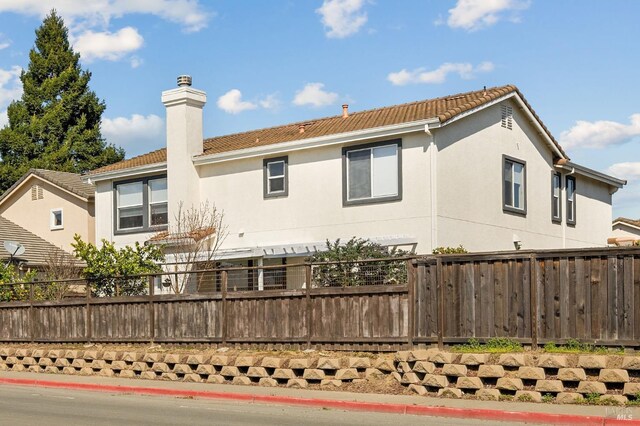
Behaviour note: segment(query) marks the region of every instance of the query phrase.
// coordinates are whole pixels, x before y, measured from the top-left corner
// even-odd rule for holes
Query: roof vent
[[[178,87],[187,87],[192,85],[192,77],[188,75],[181,75],[177,77],[177,83]]]
[[[347,118],[349,115],[348,108],[348,104],[343,104],[342,107],[343,110],[342,115],[343,118]]]
[[[511,106],[503,105],[501,105],[501,125],[503,128],[507,128],[508,130],[512,130],[513,124],[513,110]]]
[[[301,134],[305,132],[305,124],[300,124],[299,127],[299,133]]]

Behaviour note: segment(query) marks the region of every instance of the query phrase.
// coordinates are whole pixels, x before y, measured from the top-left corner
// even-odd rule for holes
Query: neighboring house
[[[96,185],[96,236],[123,245],[147,240],[173,220],[180,202],[189,207],[208,201],[223,209],[229,232],[219,255],[261,265],[299,262],[314,251],[323,249],[325,240],[346,239],[355,236],[428,254],[437,246],[464,246],[470,251],[605,246],[611,231],[611,195],[627,182],[570,162],[568,157],[515,86],[505,86],[360,112],[350,112],[345,104],[341,115],[206,139],[202,137],[202,109],[206,100],[206,94],[185,84],[161,95],[167,111],[167,149],[162,149],[92,171],[85,179]]]
[[[20,270],[35,269],[40,270],[46,267],[49,260],[60,258],[62,256],[68,256],[68,254],[56,246],[1,216],[0,217],[0,262],[5,264],[11,260],[20,267]],[[12,258],[12,253],[7,252],[4,248],[4,241],[14,241],[23,245],[25,249],[23,254]]]
[[[31,169],[6,191],[0,197],[0,215],[54,245],[62,248],[68,252],[72,252],[72,245],[74,234],[79,234],[84,241],[95,242],[94,185],[83,182],[81,176],[77,174],[39,169]]]
[[[610,244],[623,245],[628,245],[632,244],[636,241],[640,241],[640,220],[634,220],[622,217],[619,217],[613,221],[612,228],[612,236],[609,240]]]

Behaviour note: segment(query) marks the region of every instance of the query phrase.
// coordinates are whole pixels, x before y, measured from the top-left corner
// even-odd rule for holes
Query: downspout
[[[429,181],[431,212],[431,247],[430,251],[438,247],[437,204],[437,156],[438,150],[436,142],[435,134],[430,130],[429,125],[425,125],[425,133],[431,137],[429,148],[430,170],[430,177]]]

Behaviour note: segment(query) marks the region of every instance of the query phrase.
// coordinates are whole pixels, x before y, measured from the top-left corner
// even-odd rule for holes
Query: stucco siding
[[[208,200],[224,211],[229,233],[222,248],[258,247],[262,246],[332,240],[339,238],[400,236],[415,237],[418,242],[418,251],[429,250],[430,232],[429,177],[427,148],[428,142],[426,133],[402,136],[403,195],[401,201],[351,206],[343,206],[342,183],[342,146],[333,146],[288,153],[288,196],[265,199],[263,195],[263,157],[232,161],[203,166],[200,169],[201,200]]]
[[[437,160],[438,202],[438,246],[455,246],[462,244],[470,251],[503,250],[514,249],[514,240],[520,241],[521,247],[526,249],[597,246],[605,245],[611,213],[610,196],[606,185],[597,183],[581,176],[577,176],[577,222],[575,228],[566,225],[564,191],[561,195],[563,219],[559,225],[551,220],[551,174],[554,169],[552,152],[517,105],[510,101],[505,101],[513,110],[513,125],[511,130],[501,126],[501,105],[495,105],[451,124],[434,132],[439,151]],[[526,215],[503,211],[503,159],[505,155],[525,163],[526,185]]]
[[[92,225],[93,217],[93,203],[79,198],[46,181],[37,178],[31,177],[15,190],[2,204],[0,208],[0,215],[66,251],[71,252],[72,248],[73,236],[77,233],[86,241],[95,241],[95,231]],[[63,227],[59,229],[50,229],[51,211],[55,209],[63,209]],[[42,188],[42,199],[32,200],[31,187],[36,184]]]

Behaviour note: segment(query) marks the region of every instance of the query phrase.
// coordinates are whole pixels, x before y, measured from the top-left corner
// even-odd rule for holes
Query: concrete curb
[[[121,394],[134,393],[132,394],[227,400],[313,407],[323,407],[353,411],[362,411],[458,418],[492,421],[508,421],[560,425],[611,425],[640,426],[640,420],[628,420],[608,418],[599,416],[583,416],[577,415],[483,409],[467,409],[450,407],[368,402],[282,396],[233,393],[170,389],[134,386],[107,385],[84,383],[75,383],[28,379],[0,378],[0,384],[94,391],[99,392],[113,392]]]

